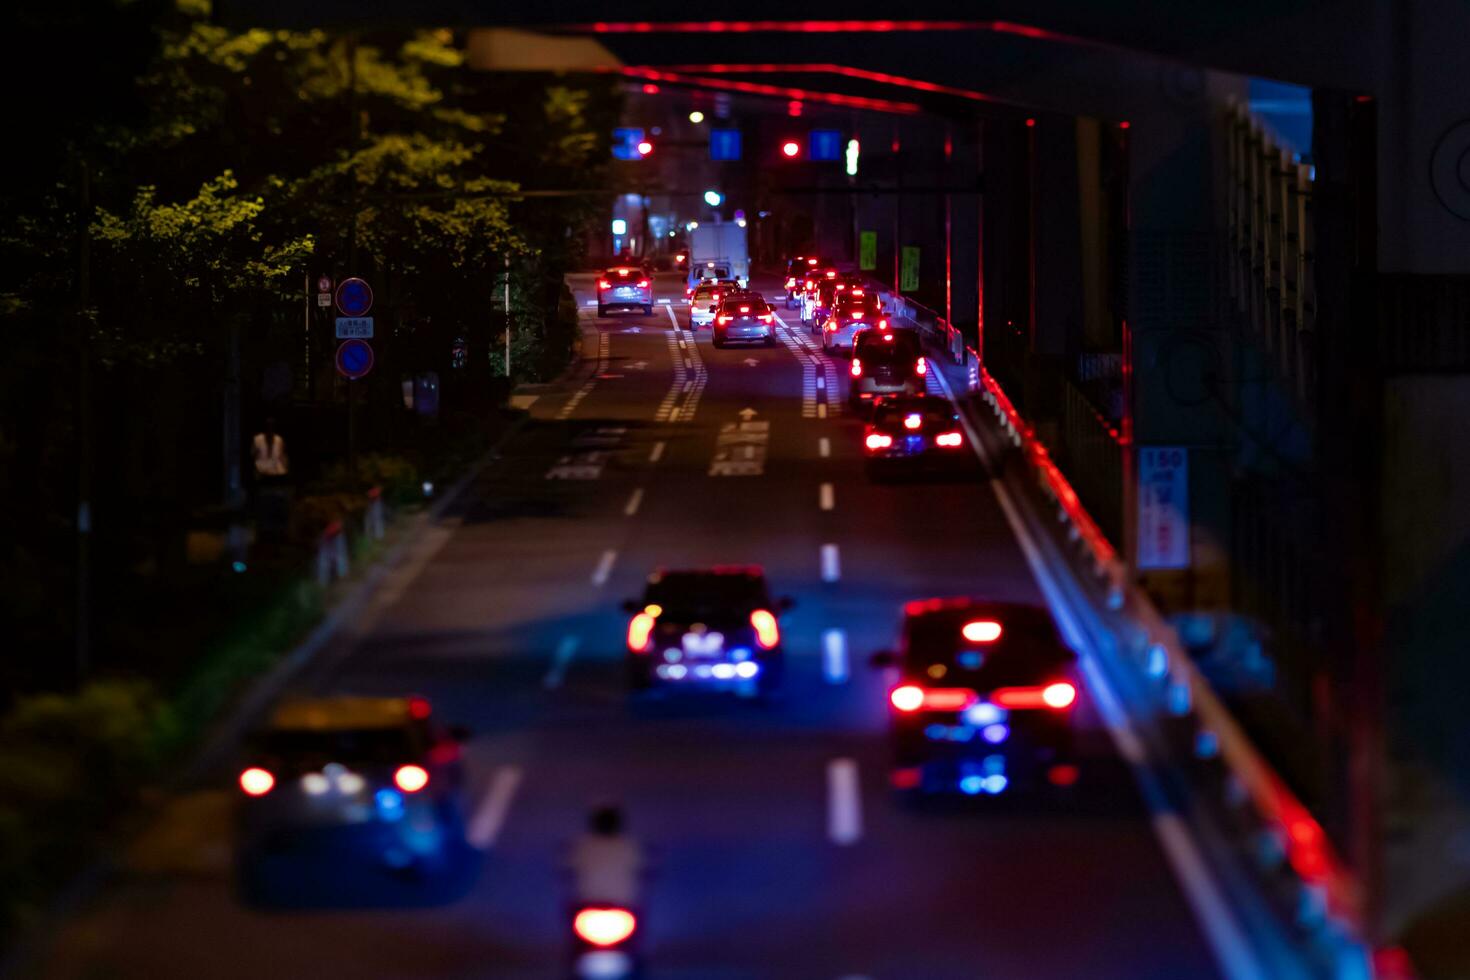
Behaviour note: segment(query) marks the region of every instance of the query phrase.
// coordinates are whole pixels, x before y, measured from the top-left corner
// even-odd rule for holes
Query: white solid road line
[[[1181,818],[1172,809],[1121,704],[1097,664],[1090,644],[1006,487],[996,478],[989,482],[1038,585],[1067,642],[1080,653],[1080,662],[1092,699],[1120,755],[1129,762],[1150,816],[1154,831],[1223,975],[1232,980],[1243,980],[1268,975],[1193,838]],[[984,464],[990,462],[977,432],[964,412],[959,416],[971,445]],[[954,393],[941,370],[934,371],[947,398],[954,404]]]
[[[827,812],[828,834],[833,843],[843,846],[849,846],[859,841],[862,835],[862,822],[857,763],[851,758],[832,759],[827,766],[828,807]]]
[[[640,507],[644,492],[643,488],[636,488],[632,493],[624,509],[624,514],[631,517],[635,515]]]
[[[819,492],[819,505],[821,510],[826,511],[830,511],[834,509],[835,505],[835,496],[833,483],[825,482],[820,485]]]
[[[609,577],[618,553],[614,550],[606,550],[602,555],[591,577],[592,584],[599,587],[605,584]]]
[[[522,771],[517,766],[505,766],[498,769],[486,793],[473,815],[466,833],[466,838],[476,849],[487,850],[494,845],[505,822],[511,803],[522,777]]]
[[[656,463],[661,459],[666,447],[665,441],[657,441],[653,446],[649,456],[649,463]]]
[[[840,558],[838,546],[834,544],[824,544],[821,548],[821,577],[824,582],[836,582],[840,577]]]
[[[824,458],[830,457],[831,449],[829,437],[821,437],[819,440],[819,455]]]
[[[543,679],[543,686],[548,689],[554,689],[560,686],[564,679],[572,658],[579,644],[579,639],[575,636],[567,636],[562,639],[554,655],[552,665]]]
[[[846,635],[843,629],[833,628],[823,631],[823,668],[824,676],[828,682],[836,684],[845,682],[849,677]]]

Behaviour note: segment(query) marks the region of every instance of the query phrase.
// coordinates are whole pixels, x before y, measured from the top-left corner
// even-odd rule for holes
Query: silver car
[[[769,347],[776,345],[776,338],[773,312],[760,295],[752,293],[736,293],[722,299],[717,310],[713,331],[713,343],[715,347],[723,347],[732,341],[758,341]]]
[[[852,353],[857,333],[868,328],[886,330],[889,324],[878,296],[863,288],[855,288],[849,293],[841,294],[832,313],[823,323],[822,342],[824,351],[831,353],[843,350]]]
[[[690,307],[690,318],[691,328],[711,324],[714,320],[722,296],[739,289],[734,280],[721,280],[703,283],[695,288],[687,301]]]
[[[638,309],[645,315],[651,314],[654,301],[651,274],[638,266],[620,266],[607,269],[598,280],[597,289],[598,315],[604,318],[611,309]]]

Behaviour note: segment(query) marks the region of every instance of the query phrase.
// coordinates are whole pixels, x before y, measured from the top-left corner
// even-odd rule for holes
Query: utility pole
[[[345,41],[348,76],[348,103],[350,118],[350,135],[352,152],[355,156],[361,145],[361,116],[357,103],[357,60],[358,40],[356,32],[350,32]],[[347,388],[347,470],[349,482],[356,484],[355,454],[356,444],[355,398],[356,388],[354,381],[350,378],[345,381]],[[358,184],[354,176],[351,182],[352,191],[347,276],[358,276],[358,243],[359,201]]]
[[[503,295],[505,319],[505,343],[504,360],[505,374],[508,383],[511,376],[511,356],[512,324],[510,298],[510,288],[511,276],[509,251],[507,250],[504,257],[505,276],[503,290]]]

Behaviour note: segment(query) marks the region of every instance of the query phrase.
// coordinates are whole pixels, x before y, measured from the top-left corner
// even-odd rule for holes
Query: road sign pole
[[[511,334],[512,328],[510,298],[510,257],[508,252],[504,256],[505,266],[504,299],[505,321],[505,373],[508,383],[511,375]]]
[[[347,472],[349,484],[355,488],[357,484],[355,464],[356,434],[355,411],[355,396],[356,386],[353,379],[348,378],[346,382],[347,386]]]

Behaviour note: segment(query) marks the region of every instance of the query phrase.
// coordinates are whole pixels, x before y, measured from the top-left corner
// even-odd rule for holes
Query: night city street
[[[18,148],[3,184],[0,524],[0,978],[470,978],[614,980],[1470,979],[1470,759],[1464,609],[1470,607],[1470,318],[1470,110],[1465,104],[1470,9],[1449,0],[1317,0],[1110,7],[1063,0],[878,10],[589,5],[239,0],[22,0],[2,17]],[[55,43],[74,72],[51,84]]]

